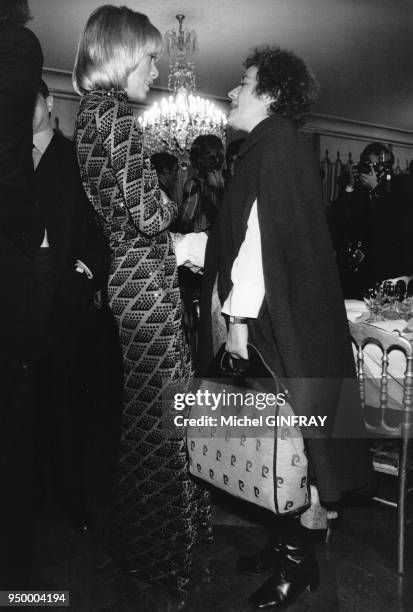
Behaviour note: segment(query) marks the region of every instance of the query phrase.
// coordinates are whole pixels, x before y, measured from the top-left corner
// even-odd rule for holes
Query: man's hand
[[[359,180],[362,186],[370,191],[374,190],[377,187],[378,183],[376,172],[372,169],[370,173],[368,174],[360,174],[359,176]]]
[[[203,268],[195,265],[193,265],[189,262],[188,262],[183,265],[186,267],[192,272],[196,274],[198,274],[198,273],[202,275],[204,272]]]
[[[248,339],[248,325],[245,323],[230,323],[229,328],[227,340],[225,348],[234,358],[243,359],[248,359],[248,351],[247,347]]]
[[[93,279],[93,274],[89,268],[81,260],[77,260],[75,264],[75,269],[77,273],[84,274],[89,280]]]

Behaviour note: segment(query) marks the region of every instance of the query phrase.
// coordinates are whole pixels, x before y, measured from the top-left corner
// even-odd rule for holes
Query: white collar
[[[53,137],[54,133],[53,128],[49,127],[33,135],[33,143],[36,148],[43,154],[45,152]]]

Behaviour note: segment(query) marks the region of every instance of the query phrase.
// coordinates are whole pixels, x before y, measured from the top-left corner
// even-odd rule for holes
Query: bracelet
[[[229,323],[232,324],[247,324],[248,322],[248,318],[241,317],[229,316]]]

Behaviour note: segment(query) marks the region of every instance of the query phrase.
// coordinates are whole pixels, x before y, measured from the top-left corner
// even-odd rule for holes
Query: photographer
[[[388,148],[380,142],[370,143],[362,152],[359,165],[354,166],[341,185],[341,193],[332,206],[330,216],[330,226],[343,290],[345,298],[362,298],[367,289],[384,279],[413,273],[413,243],[412,238],[413,222],[412,211],[408,209],[411,196],[408,179],[405,175],[394,176],[392,168],[395,158]]]

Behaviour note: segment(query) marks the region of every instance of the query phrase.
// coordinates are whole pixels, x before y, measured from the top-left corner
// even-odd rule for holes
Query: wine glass
[[[386,304],[390,305],[394,303],[395,295],[395,287],[393,282],[391,281],[384,281],[382,284],[381,292],[382,298],[382,305]]]
[[[407,295],[407,287],[406,282],[402,280],[398,280],[395,285],[395,298],[400,302],[404,301]]]
[[[378,309],[379,305],[379,291],[377,287],[369,288],[363,295],[364,302],[365,302],[369,309],[373,314],[377,314]]]

